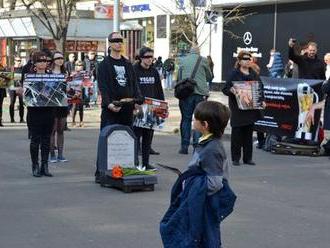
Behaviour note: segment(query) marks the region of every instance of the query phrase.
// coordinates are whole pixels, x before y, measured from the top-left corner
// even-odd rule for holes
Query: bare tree
[[[12,0],[10,1],[9,10],[15,10],[16,5],[17,1],[18,0]]]
[[[54,40],[57,49],[62,52],[65,53],[65,46],[68,28],[72,13],[75,8],[76,4],[79,0],[21,0],[23,4],[29,12],[33,14],[48,31]]]
[[[184,13],[183,15],[175,15],[175,37],[183,38],[192,46],[196,46],[200,47],[205,43],[208,38],[208,36],[202,38],[202,34],[205,28],[209,27],[205,20],[206,12],[211,10],[212,5],[211,1],[207,1],[189,0],[187,5],[183,6],[182,1],[178,0],[171,0],[176,4],[177,8],[181,9]],[[253,13],[247,14],[245,12],[241,5],[227,10],[222,10],[223,19],[224,31],[230,34],[234,38],[241,38],[235,34],[227,28],[229,24],[233,24],[236,22],[244,23],[244,19]],[[160,3],[156,3],[157,6],[170,14],[174,14],[170,9]],[[211,31],[215,28],[214,24],[210,31]]]

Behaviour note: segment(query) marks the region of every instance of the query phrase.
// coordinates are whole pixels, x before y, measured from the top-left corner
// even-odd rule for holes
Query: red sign
[[[96,52],[98,48],[98,41],[73,41],[69,40],[71,41],[66,41],[66,45],[65,46],[66,52],[85,52],[94,51]],[[56,50],[56,46],[53,40],[43,40],[43,47],[46,48],[47,48],[52,51]]]

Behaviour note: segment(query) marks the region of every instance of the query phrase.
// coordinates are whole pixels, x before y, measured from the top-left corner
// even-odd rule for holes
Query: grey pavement
[[[169,104],[169,117],[163,130],[159,132],[166,133],[174,133],[178,132],[180,124],[181,117],[180,112],[178,105],[178,100],[174,96],[173,90],[164,90],[165,97]],[[94,107],[87,109],[85,107],[84,119],[85,129],[94,128],[98,128],[100,124],[100,108]],[[13,129],[21,128],[25,126],[25,124],[15,123],[9,123],[10,118],[9,117],[9,97],[5,98],[3,110],[4,110],[4,124],[6,129]],[[209,99],[212,100],[218,101],[228,106],[228,101],[226,96],[219,92],[212,91]],[[226,136],[228,137],[231,129],[229,125],[225,131]],[[19,120],[18,115],[18,110],[15,114],[16,116],[16,121]],[[68,116],[68,121],[71,122],[72,118]],[[75,121],[79,119],[78,113]]]
[[[153,192],[142,192],[126,194],[114,189],[103,188],[93,183],[93,178],[98,132],[97,128],[76,129],[65,133],[66,144],[65,153],[70,162],[50,167],[53,178],[33,178],[31,174],[29,152],[29,143],[26,129],[16,124],[15,128],[0,128],[0,248],[105,248],[157,248],[162,247],[159,232],[159,222],[169,205],[170,191],[176,177],[173,173],[159,168],[159,183]],[[330,196],[330,166],[329,159],[324,157],[311,158],[274,155],[255,149],[254,156],[257,166],[232,167],[231,185],[238,197],[234,213],[226,219],[221,226],[224,248],[329,248],[330,240]],[[175,166],[184,170],[191,155],[177,155],[179,140],[178,134],[156,133],[153,147],[162,153],[158,156],[152,156],[151,161]],[[229,142],[225,140],[225,147],[229,153]]]

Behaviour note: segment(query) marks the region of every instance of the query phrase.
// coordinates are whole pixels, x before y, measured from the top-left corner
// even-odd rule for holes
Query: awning
[[[31,37],[36,36],[36,33],[32,21],[31,17],[22,17],[20,18],[0,19],[0,38],[5,37]]]
[[[71,19],[69,24],[67,36],[67,40],[96,40],[103,41],[112,32],[113,28],[113,21],[108,19],[86,19],[81,18],[77,19]],[[52,39],[52,37],[48,30],[44,26],[36,17],[32,17],[33,24],[36,31],[36,35],[40,38],[47,39]]]
[[[36,17],[22,17],[18,18],[8,18],[0,19],[0,38],[15,38],[19,39],[26,38],[37,37],[45,39],[52,39],[52,35],[50,33],[42,24]],[[103,19],[72,18],[69,25],[67,37],[67,40],[96,40],[103,41],[112,32],[113,28],[113,21],[108,19],[101,20]]]

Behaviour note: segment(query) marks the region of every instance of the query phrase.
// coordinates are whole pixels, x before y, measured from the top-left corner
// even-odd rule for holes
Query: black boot
[[[51,177],[54,176],[50,173],[49,172],[48,167],[48,163],[43,163],[41,166],[40,174],[47,177]]]
[[[36,164],[32,164],[32,175],[35,177],[41,177],[40,170],[39,169],[39,165],[37,162]]]
[[[0,118],[0,127],[3,127],[2,120]]]

